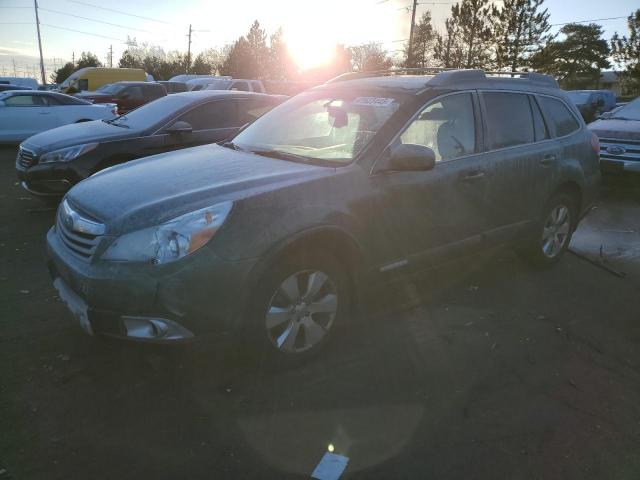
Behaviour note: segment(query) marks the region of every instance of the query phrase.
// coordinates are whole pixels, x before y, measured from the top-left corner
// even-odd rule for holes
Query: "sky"
[[[194,54],[210,47],[221,47],[247,32],[252,22],[257,19],[269,35],[282,26],[290,51],[301,67],[310,67],[326,58],[335,42],[351,45],[377,41],[390,52],[401,49],[409,31],[411,0],[246,0],[242,2],[213,0],[111,0],[107,3],[96,0],[38,0],[43,52],[47,74],[83,51],[92,51],[106,64],[109,50],[113,48],[114,66],[125,49],[127,37],[162,47],[165,51],[176,50],[186,51],[189,25],[193,27],[192,50]],[[33,0],[0,0],[0,75],[13,75],[15,63],[18,76],[36,76],[38,69],[38,49]],[[638,7],[638,0],[545,0],[552,24],[594,19],[627,16]],[[441,32],[453,1],[443,0],[420,0],[417,17],[425,10],[431,10],[435,28]],[[616,31],[626,33],[626,20],[622,18],[598,22],[603,25],[607,39]]]

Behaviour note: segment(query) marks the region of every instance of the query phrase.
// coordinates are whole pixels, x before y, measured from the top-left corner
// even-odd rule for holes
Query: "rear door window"
[[[15,95],[8,98],[6,98],[4,102],[6,106],[10,106],[14,107],[16,106],[20,107],[43,106],[46,104],[40,96],[32,95]]]
[[[248,99],[242,99],[238,101],[238,110],[239,124],[244,125],[245,123],[252,122],[276,106],[279,102],[267,97],[268,98]]]
[[[528,95],[520,93],[502,92],[482,92],[484,106],[488,147],[490,149],[497,149],[504,148],[532,143],[535,139],[534,130],[534,123]]]
[[[194,131],[235,127],[239,125],[236,112],[236,101],[229,99],[209,102],[198,106],[187,112],[177,119],[189,123],[192,127]]]
[[[134,86],[126,88],[123,92],[122,90],[121,96],[124,95],[128,95],[128,98],[138,100],[144,99],[144,96],[143,91],[141,86]]]
[[[571,134],[580,128],[580,124],[565,104],[561,100],[546,96],[538,96],[540,104],[548,119],[550,128],[555,137],[560,137]]]

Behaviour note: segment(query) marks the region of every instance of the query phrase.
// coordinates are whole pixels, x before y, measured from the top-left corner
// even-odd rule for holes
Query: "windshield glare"
[[[116,93],[124,87],[118,85],[112,84],[106,84],[97,89],[98,92],[110,94],[114,94]]]
[[[617,118],[621,117],[633,120],[640,120],[640,97],[625,105],[623,106],[618,110],[617,110],[612,118]]]
[[[166,96],[146,104],[124,115],[118,117],[112,122],[117,124],[122,123],[132,128],[141,129],[145,129],[153,126],[166,120],[167,116],[183,108],[189,102],[183,97],[173,95],[171,96]]]
[[[215,80],[208,84],[207,83],[206,89],[209,90],[227,90],[232,81],[228,80]]]
[[[303,94],[283,104],[262,117],[237,136],[232,143],[245,150],[264,150],[285,152],[315,160],[324,160],[342,163],[349,163],[366,147],[377,133],[399,107],[398,101],[393,98],[370,97],[353,94],[318,92],[312,92],[307,94]]]

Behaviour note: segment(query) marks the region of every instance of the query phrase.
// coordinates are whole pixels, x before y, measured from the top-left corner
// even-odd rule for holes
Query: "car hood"
[[[66,125],[39,133],[29,138],[22,143],[23,147],[34,152],[38,155],[54,150],[81,144],[97,142],[100,143],[110,141],[137,137],[141,135],[140,131],[117,126],[98,120]]]
[[[236,151],[215,145],[200,146],[148,157],[104,170],[83,181],[70,190],[66,198],[75,207],[107,225],[108,233],[119,234],[162,223],[185,213],[229,200],[234,201],[268,191],[335,173],[335,168],[315,166],[268,158],[249,153]]]
[[[640,140],[640,121],[634,120],[602,119],[589,124],[588,128],[600,138],[608,138],[626,140]]]

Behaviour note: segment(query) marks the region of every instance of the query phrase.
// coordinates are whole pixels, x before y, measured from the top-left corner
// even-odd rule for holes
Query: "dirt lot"
[[[640,194],[609,192],[576,234],[573,249],[626,275],[621,277],[570,253],[553,270],[533,271],[510,251],[494,252],[425,274],[422,278],[376,288],[367,299],[361,325],[349,329],[320,359],[283,371],[228,362],[226,339],[185,352],[160,350],[98,341],[84,335],[56,299],[44,264],[44,235],[55,213],[27,195],[15,183],[12,148],[1,149],[0,160],[0,479],[43,479],[308,478],[329,446],[350,460],[342,479],[434,478],[445,479],[631,479],[640,478],[640,228]]]

